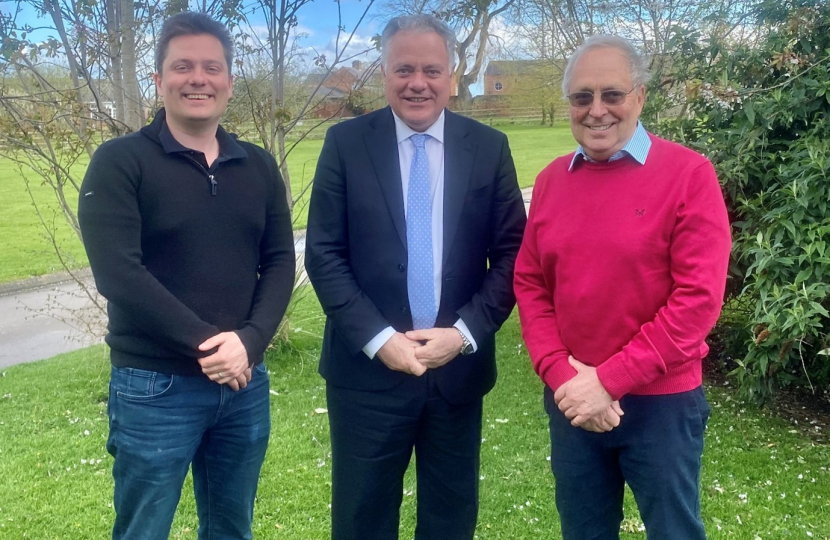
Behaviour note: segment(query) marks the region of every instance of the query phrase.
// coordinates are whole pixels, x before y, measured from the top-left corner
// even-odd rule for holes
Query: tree
[[[698,150],[711,158],[723,183],[734,224],[733,305],[746,305],[750,307],[732,328],[743,337],[735,371],[744,393],[760,403],[769,403],[779,388],[793,384],[810,388],[830,382],[830,173],[830,6],[811,1],[768,2],[758,13],[755,46],[737,46],[718,36],[702,39],[701,33],[678,28],[672,41],[668,92],[684,115],[660,121],[658,131]]]
[[[0,101],[0,115],[3,127],[0,137],[0,154],[17,163],[23,177],[32,172],[53,189],[60,209],[80,239],[80,231],[73,211],[80,179],[71,165],[90,156],[100,139],[137,129],[144,123],[142,102],[137,77],[137,62],[142,50],[136,50],[134,9],[148,11],[153,6],[129,2],[128,14],[123,12],[122,0],[110,0],[102,6],[95,4],[60,3],[56,0],[17,0],[15,12],[0,18],[0,71],[9,89]],[[35,9],[47,24],[40,28],[17,24],[17,18],[25,4]],[[47,32],[49,37],[41,41],[32,40],[34,31]]]
[[[614,4],[597,0],[523,0],[515,4],[510,14],[511,27],[516,30],[518,54],[529,58],[563,61],[589,36],[602,33],[622,36],[632,42],[651,58],[651,70],[658,81],[663,82],[662,71],[670,37],[675,27],[698,31],[705,38],[710,36],[728,40],[737,45],[753,38],[755,27],[745,24],[760,0],[721,0],[713,2],[704,2],[700,0],[669,0],[665,1],[639,0]]]
[[[241,106],[249,112],[259,138],[264,147],[276,157],[285,183],[289,208],[293,208],[299,196],[292,192],[287,158],[294,146],[311,131],[324,122],[318,120],[295,137],[293,142],[288,140],[288,134],[298,127],[319,98],[322,81],[328,74],[353,58],[367,53],[369,49],[351,50],[350,46],[358,30],[374,4],[374,0],[368,0],[357,22],[347,31],[344,24],[339,0],[334,3],[337,9],[337,34],[334,40],[335,54],[331,60],[320,54],[313,60],[316,66],[323,68],[324,76],[319,85],[299,100],[297,92],[292,92],[292,76],[296,80],[297,67],[304,57],[297,42],[304,36],[297,33],[298,15],[312,0],[256,0],[251,4],[242,6],[242,10],[248,14],[239,19],[239,55],[236,68],[246,82]],[[249,83],[266,78],[271,82],[270,99],[264,100],[261,92],[254,91],[257,86]],[[264,16],[267,33],[263,36],[258,33],[252,21],[255,14]],[[299,85],[293,84],[295,90]]]

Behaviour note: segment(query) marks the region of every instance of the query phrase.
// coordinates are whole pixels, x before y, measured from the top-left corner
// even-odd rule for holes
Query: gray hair
[[[446,46],[450,62],[450,70],[454,70],[456,63],[456,36],[452,29],[444,22],[431,15],[425,14],[416,14],[393,17],[387,24],[382,32],[380,41],[382,66],[386,70],[388,57],[388,45],[392,38],[399,32],[404,31],[424,33],[435,32],[442,38]]]
[[[569,59],[564,72],[562,82],[562,93],[564,97],[570,93],[570,84],[575,66],[583,54],[591,50],[602,48],[615,48],[629,60],[631,79],[635,86],[644,85],[649,81],[650,77],[647,68],[645,59],[629,41],[621,37],[610,35],[593,35],[583,42],[575,51]]]

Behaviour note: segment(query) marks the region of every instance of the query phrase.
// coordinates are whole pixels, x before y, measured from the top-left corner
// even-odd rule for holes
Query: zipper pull
[[[217,193],[217,187],[218,183],[216,181],[214,177],[215,176],[211,174],[207,176],[211,186],[211,195],[216,197]]]

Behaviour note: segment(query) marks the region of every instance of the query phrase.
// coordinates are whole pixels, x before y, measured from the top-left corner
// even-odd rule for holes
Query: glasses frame
[[[630,94],[640,86],[636,84],[632,89],[627,92],[624,92],[620,90],[612,89],[600,92],[600,99],[603,104],[607,106],[619,106],[624,104],[629,94]],[[566,96],[571,106],[573,107],[582,109],[592,107],[595,101],[596,93],[586,90],[584,91],[574,92]],[[579,105],[574,103],[574,96],[580,94],[591,94],[591,103],[584,105]],[[622,92],[623,96],[621,101],[618,103],[609,103],[606,99],[605,95],[612,92],[614,93],[618,92]]]

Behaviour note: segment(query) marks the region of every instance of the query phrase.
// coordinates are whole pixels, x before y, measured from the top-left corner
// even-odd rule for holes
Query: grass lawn
[[[20,173],[12,162],[0,158],[0,236],[5,240],[0,246],[0,283],[60,271],[62,267],[38,219]],[[562,123],[554,128],[536,125],[518,125],[496,126],[508,135],[521,187],[532,186],[538,173],[555,157],[572,151],[575,146],[568,125]],[[292,150],[288,157],[293,197],[300,197],[295,207],[294,229],[302,229],[306,227],[310,187],[323,141],[316,139],[303,141]],[[60,245],[66,249],[73,267],[86,266],[86,257],[80,242],[58,212],[52,191],[33,174],[29,174],[36,200],[44,204],[43,213],[48,222],[54,224]],[[83,176],[84,163],[76,166],[79,179]],[[76,194],[69,194],[72,205],[76,204]]]
[[[6,159],[0,159],[0,239],[0,283],[63,270],[44,228],[39,219],[31,198],[26,189],[26,182],[14,163]],[[42,184],[42,180],[33,173],[28,173],[27,178],[30,183],[34,197],[46,222],[54,226],[56,237],[74,267],[87,265],[86,257],[80,242],[60,213],[54,193],[50,187]],[[77,195],[73,194],[71,203],[75,204]]]
[[[81,540],[107,538],[113,518],[111,460],[105,449],[107,433],[106,406],[109,366],[103,345],[35,363],[8,368],[0,377],[0,539]],[[713,411],[707,435],[702,481],[703,513],[710,540],[830,539],[830,445],[817,445],[775,417],[740,404],[728,388],[708,388]],[[326,415],[314,411],[326,406],[323,380],[315,372],[321,339],[322,317],[314,295],[309,293],[292,316],[292,343],[270,351],[266,361],[271,375],[273,428],[269,450],[263,471],[255,517],[255,537],[261,539],[321,540],[329,537],[330,448]],[[547,424],[541,401],[542,386],[531,369],[514,315],[499,333],[500,382],[485,400],[481,473],[481,508],[477,538],[493,540],[560,538],[550,471]],[[195,540],[197,524],[191,484],[188,479],[171,538]],[[401,539],[413,538],[416,484],[411,473],[405,483]],[[626,500],[625,540],[644,539],[630,493]]]

